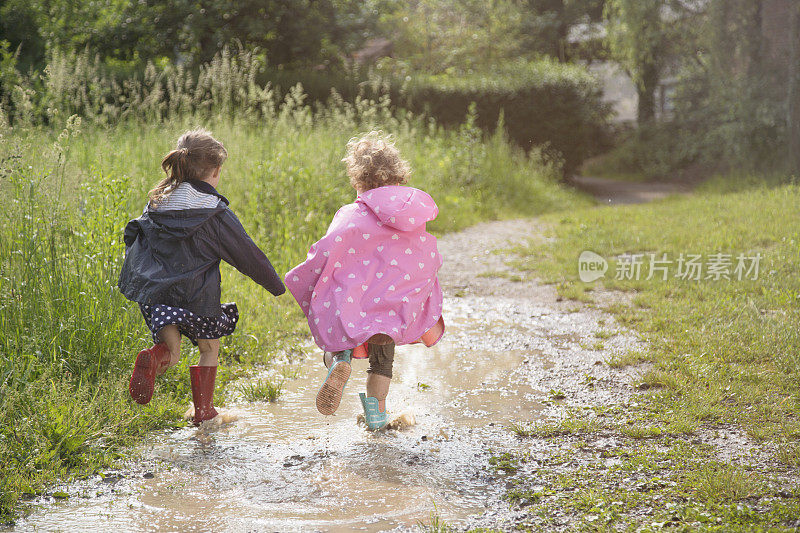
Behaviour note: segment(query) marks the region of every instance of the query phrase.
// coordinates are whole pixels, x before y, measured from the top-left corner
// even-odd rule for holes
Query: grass
[[[523,507],[536,503],[542,499],[542,493],[538,491],[513,489],[504,494],[504,499],[512,505]]]
[[[535,243],[517,250],[525,258],[514,264],[515,268],[531,271],[560,287],[568,286],[565,297],[592,300],[590,290],[598,286],[577,281],[577,256],[584,250],[592,250],[609,260],[609,270],[601,286],[633,294],[630,305],[621,302],[607,308],[622,324],[640,331],[649,341],[650,351],[619,356],[608,363],[619,368],[647,360],[654,364],[641,381],[652,389],[648,397],[659,419],[667,423],[673,420],[724,421],[740,423],[754,439],[777,439],[800,432],[800,390],[796,385],[800,377],[800,329],[795,326],[800,320],[800,210],[800,187],[793,184],[751,187],[752,180],[730,179],[746,187],[740,191],[721,177],[701,188],[693,197],[671,199],[648,205],[579,209],[566,214],[544,216],[557,240],[551,244]],[[641,280],[614,279],[622,255],[641,252],[677,259],[682,254],[699,254],[708,259],[716,253],[762,255],[758,279],[707,279],[697,281],[674,278],[646,280],[646,267]],[[681,221],[692,221],[689,228]]]
[[[493,455],[489,460],[489,464],[496,473],[511,474],[516,473],[519,468],[519,458],[509,453],[505,452],[498,455]]]
[[[427,522],[420,520],[416,523],[419,529],[427,533],[451,533],[456,530],[451,526],[439,515],[437,506],[434,501],[434,509],[429,514],[429,521]]]
[[[281,394],[284,382],[274,383],[267,380],[258,380],[244,383],[238,385],[238,389],[245,401],[250,402],[276,402]]]
[[[800,510],[800,494],[795,490],[787,489],[773,479],[771,472],[718,462],[711,446],[696,445],[686,438],[664,435],[646,439],[621,435],[615,436],[613,448],[608,445],[608,434],[597,439],[575,442],[575,436],[566,436],[565,444],[574,443],[544,455],[528,469],[521,468],[504,480],[509,487],[504,498],[514,506],[525,509],[525,516],[515,524],[516,530],[530,531],[561,530],[590,531],[654,531],[664,529],[683,531],[792,531]]]
[[[378,128],[391,133],[414,170],[410,185],[426,189],[437,201],[441,213],[429,230],[439,234],[492,218],[535,215],[588,201],[558,185],[556,168],[544,162],[536,151],[526,154],[511,145],[501,134],[486,138],[470,126],[447,131],[420,117],[390,114],[388,102],[336,103],[312,110],[296,90],[280,106],[257,113],[251,104],[233,102],[199,115],[171,113],[167,120],[109,119],[113,127],[94,116],[91,126],[71,116],[62,129],[35,125],[18,115],[12,128],[0,109],[0,188],[7,200],[0,209],[0,441],[0,520],[12,518],[21,495],[46,493],[56,481],[87,475],[119,462],[149,430],[182,425],[181,415],[191,398],[186,368],[197,355],[186,342],[182,363],[158,380],[153,402],[141,408],[127,398],[127,381],[134,354],[151,342],[136,305],[123,299],[115,287],[123,255],[122,232],[125,222],[141,213],[147,191],[161,178],[160,160],[183,131],[200,124],[210,128],[230,151],[219,187],[255,241],[262,246],[280,273],[302,261],[310,245],[324,233],[335,211],[354,197],[340,161],[347,140],[358,132]],[[268,365],[276,352],[302,352],[301,343],[307,336],[305,321],[290,295],[274,299],[230,267],[223,266],[223,301],[236,301],[243,312],[235,334],[223,340],[216,400],[223,405],[231,382],[252,374],[252,368]],[[280,389],[274,384],[258,383],[241,392],[254,400],[277,398]],[[67,112],[53,114],[55,124]]]
[[[632,385],[641,392],[627,405],[595,407],[595,415],[573,413],[557,423],[520,424],[511,429],[522,438],[543,439],[556,448],[536,471],[520,469],[510,481],[509,496],[551,487],[525,509],[529,516],[516,525],[520,529],[544,530],[564,527],[555,516],[564,515],[570,529],[591,531],[622,530],[783,531],[796,529],[800,506],[793,470],[800,462],[800,351],[800,256],[800,187],[782,180],[732,176],[707,182],[693,195],[644,205],[582,209],[543,216],[555,239],[552,243],[538,241],[514,250],[521,256],[511,266],[554,283],[563,297],[596,304],[593,291],[609,289],[624,293],[606,308],[621,325],[638,331],[649,342],[646,349],[612,356],[607,363],[617,369],[648,363]],[[640,252],[676,258],[681,254],[762,254],[758,279],[643,279],[615,279],[621,256]],[[711,430],[732,425],[746,431],[752,445],[772,454],[772,463],[740,457],[729,462],[721,460],[716,449],[698,438],[698,429]],[[592,250],[608,260],[610,269],[602,281],[586,284],[577,279],[577,258],[583,250]],[[607,339],[608,325],[604,321],[596,339]],[[591,423],[596,431],[584,430]]]
[[[556,422],[536,422],[529,424],[519,423],[510,425],[510,429],[519,437],[526,437],[549,438],[558,436],[591,433],[601,430],[601,424],[597,419],[574,416],[571,412],[564,418]]]
[[[617,369],[623,368],[628,366],[637,365],[643,362],[647,361],[647,356],[643,352],[636,350],[632,350],[622,353],[614,354],[606,363],[611,367]]]
[[[709,462],[687,476],[687,481],[694,489],[695,495],[701,500],[708,503],[729,502],[760,496],[765,490],[756,479],[755,481],[752,475],[741,467],[713,462]]]

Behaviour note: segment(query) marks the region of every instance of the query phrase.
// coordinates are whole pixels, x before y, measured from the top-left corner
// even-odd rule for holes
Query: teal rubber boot
[[[319,412],[324,415],[333,415],[337,409],[340,403],[344,389],[351,373],[351,350],[346,350],[333,355],[332,362],[327,377],[318,392],[316,400],[316,405]]]
[[[359,393],[359,395],[364,411],[366,426],[371,430],[377,430],[383,428],[388,423],[388,419],[386,411],[381,412],[379,409],[379,402],[377,398],[373,397],[368,397],[363,393]]]

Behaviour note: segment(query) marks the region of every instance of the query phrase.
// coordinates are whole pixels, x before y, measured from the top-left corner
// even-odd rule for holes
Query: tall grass
[[[12,89],[13,117],[0,113],[0,270],[0,519],[10,517],[21,494],[39,494],[57,480],[96,471],[117,461],[134,441],[153,428],[176,425],[190,397],[184,362],[159,380],[153,402],[143,408],[127,399],[127,380],[135,353],[150,342],[137,306],[125,300],[115,288],[124,248],[121,238],[125,222],[141,213],[147,191],[160,177],[159,161],[185,129],[201,124],[212,129],[230,151],[219,187],[258,244],[262,246],[280,272],[303,260],[309,245],[323,233],[336,210],[354,197],[340,162],[347,139],[358,132],[379,127],[392,134],[414,169],[412,185],[428,190],[439,203],[441,215],[430,227],[435,232],[450,231],[487,218],[536,214],[581,201],[555,183],[557,170],[542,161],[537,151],[527,155],[510,145],[501,133],[485,139],[469,118],[460,128],[448,131],[425,119],[405,114],[393,115],[388,100],[347,103],[334,97],[326,107],[309,108],[298,86],[280,103],[273,102],[271,90],[253,84],[253,58],[223,55],[197,73],[151,74],[150,81],[132,79],[116,89],[88,57],[55,56],[43,80]],[[232,269],[223,266],[223,299],[237,301],[243,313],[236,333],[223,341],[219,389],[252,365],[266,364],[277,350],[293,350],[307,332],[302,317],[290,296],[274,299]],[[45,94],[31,94],[39,86]]]

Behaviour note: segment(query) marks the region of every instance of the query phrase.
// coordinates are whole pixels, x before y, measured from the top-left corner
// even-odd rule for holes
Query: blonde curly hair
[[[384,186],[405,184],[408,180],[411,170],[409,165],[402,157],[389,136],[380,131],[373,131],[353,138],[348,142],[346,156],[341,160],[346,164],[346,168],[351,184],[357,191],[361,192]]]

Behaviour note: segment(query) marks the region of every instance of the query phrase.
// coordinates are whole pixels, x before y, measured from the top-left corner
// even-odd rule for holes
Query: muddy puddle
[[[398,348],[388,404],[392,413],[411,412],[417,424],[405,430],[371,434],[355,423],[361,409],[357,393],[364,390],[367,361],[357,361],[340,407],[335,417],[323,417],[314,408],[315,393],[326,372],[316,352],[295,369],[297,377],[287,381],[278,403],[231,403],[224,412],[239,418],[232,423],[210,430],[188,428],[156,435],[142,448],[143,464],[152,464],[152,471],[131,473],[117,480],[93,480],[67,486],[68,501],[39,502],[27,518],[19,521],[15,531],[381,531],[405,528],[429,521],[433,510],[450,525],[464,524],[468,517],[485,513],[487,503],[496,499],[505,486],[486,469],[491,450],[509,450],[519,445],[507,427],[510,422],[535,419],[547,394],[531,388],[519,373],[525,359],[543,357],[537,350],[489,350],[455,344],[453,339],[468,337],[476,321],[449,308],[449,334],[434,348],[407,346]]]

